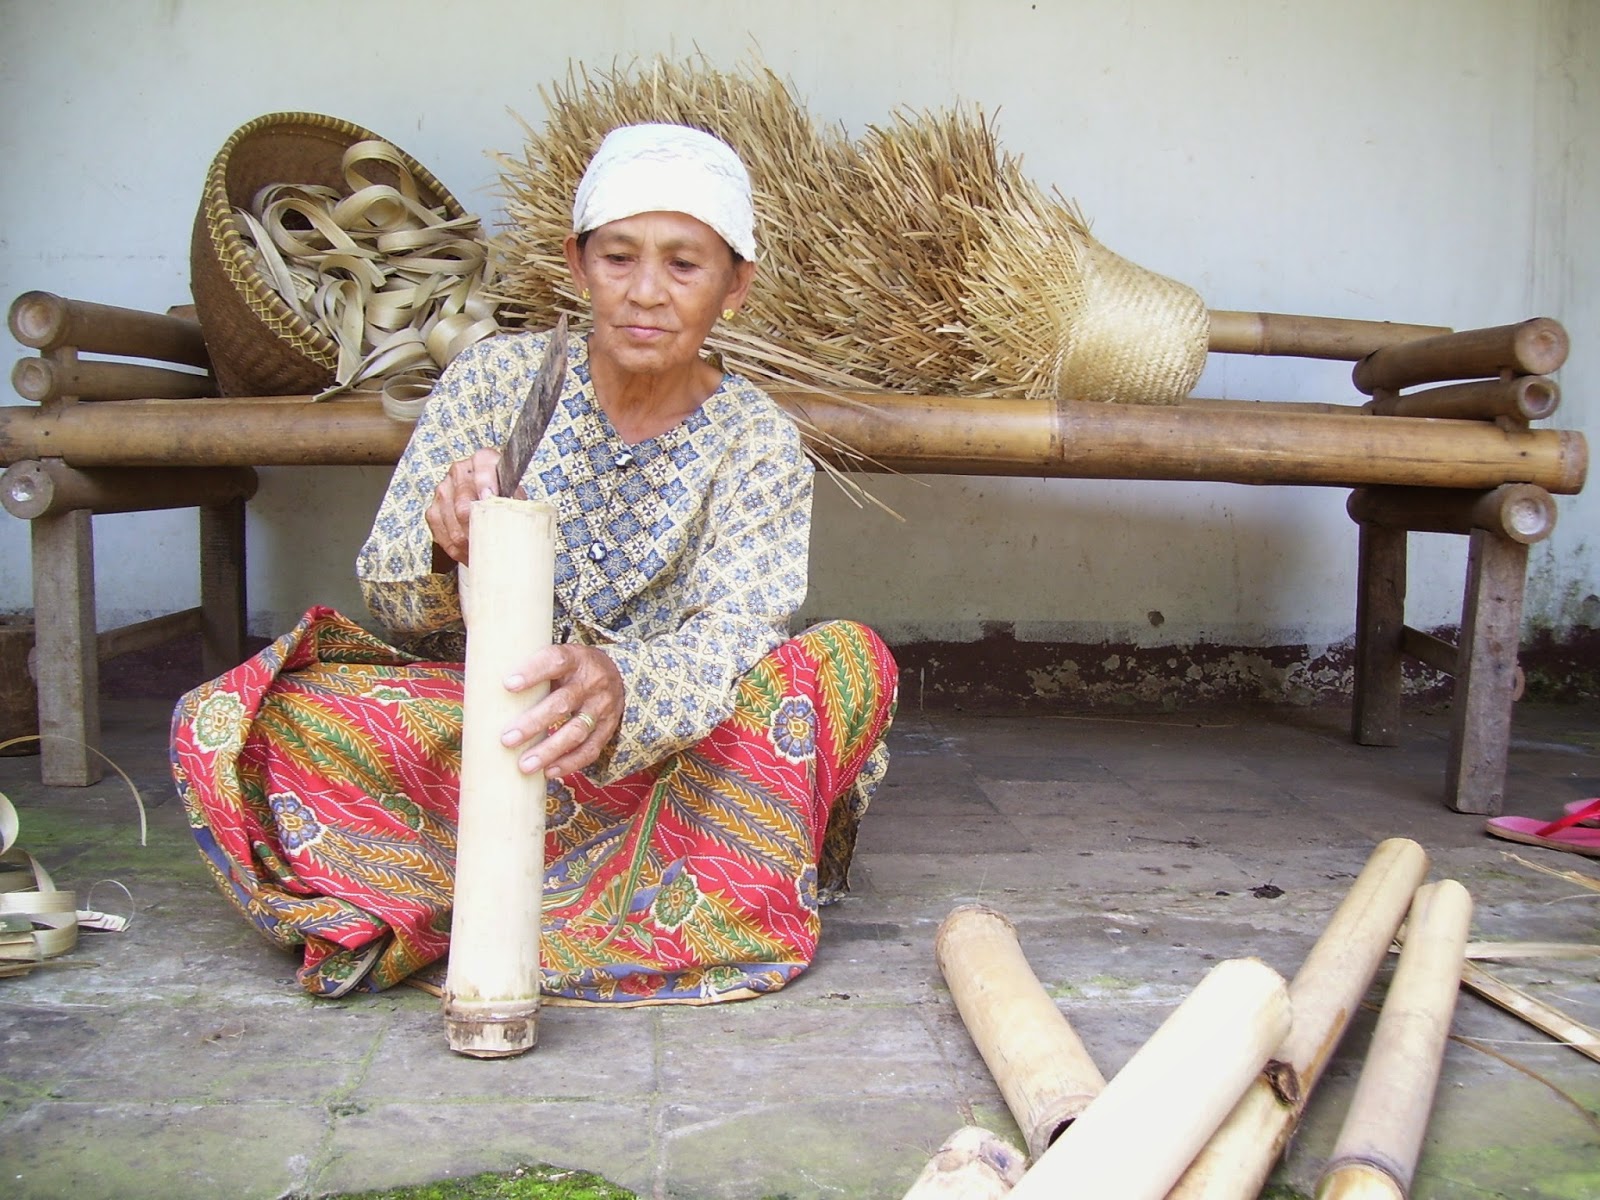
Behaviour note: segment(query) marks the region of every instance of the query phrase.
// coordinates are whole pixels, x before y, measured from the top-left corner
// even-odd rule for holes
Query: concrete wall
[[[636,56],[704,54],[726,67],[755,52],[791,82],[815,115],[857,131],[893,110],[973,102],[998,115],[1002,140],[1037,180],[1079,201],[1104,243],[1138,263],[1193,284],[1212,306],[1483,327],[1545,313],[1566,321],[1576,342],[1556,423],[1600,440],[1600,244],[1592,219],[1600,204],[1600,7],[1582,0],[1351,0],[1337,5],[1256,0],[1057,0],[920,0],[560,4],[519,0],[454,3],[180,0],[0,0],[0,298],[35,287],[102,302],[159,308],[186,301],[188,233],[206,164],[233,128],[266,111],[303,108],[344,116],[388,136],[430,166],[468,208],[497,219],[496,172],[486,152],[520,146],[516,115],[541,120],[539,89],[578,63],[604,67]],[[998,624],[1020,639],[1138,646],[1332,646],[1352,633],[1355,535],[1340,491],[1078,481],[906,478],[873,482],[903,524],[821,488],[808,616],[853,614],[898,640],[970,641]],[[271,634],[316,601],[362,614],[350,567],[385,480],[376,469],[271,469],[250,509],[252,629]],[[193,514],[145,514],[98,520],[99,605],[106,625],[194,603]],[[1534,550],[1529,623],[1564,638],[1600,627],[1600,488],[1564,501],[1557,535]],[[1197,390],[1202,396],[1354,400],[1344,366],[1214,358]],[[1464,544],[1452,538],[1413,538],[1411,623],[1432,627],[1458,619]],[[0,613],[30,607],[26,528],[0,519]]]

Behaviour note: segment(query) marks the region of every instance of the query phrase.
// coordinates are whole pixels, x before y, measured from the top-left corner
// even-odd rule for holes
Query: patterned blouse
[[[593,395],[585,337],[572,334],[563,394],[521,484],[529,497],[557,508],[554,639],[599,647],[615,661],[625,684],[626,706],[619,732],[587,773],[602,785],[642,769],[701,739],[732,712],[735,681],[788,636],[788,622],[806,592],[813,471],[794,425],[767,395],[744,378],[730,374],[696,412],[661,436],[630,446],[614,429]],[[465,350],[442,375],[414,430],[357,561],[357,576],[371,612],[402,644],[461,652],[461,616],[456,573],[432,574],[432,538],[423,515],[449,464],[502,441],[542,361],[549,334],[519,333],[494,336]]]

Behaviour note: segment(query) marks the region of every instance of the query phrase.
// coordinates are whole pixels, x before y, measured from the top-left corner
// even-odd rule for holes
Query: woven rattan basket
[[[218,152],[208,172],[191,240],[191,283],[197,314],[223,396],[302,394],[318,392],[332,383],[338,352],[334,342],[290,309],[255,268],[235,207],[248,207],[262,186],[285,183],[344,187],[340,161],[349,145],[380,136],[352,123],[313,113],[286,112],[264,115],[237,129]],[[401,152],[425,204],[444,208],[451,219],[466,215],[460,205],[425,167]],[[363,167],[376,183],[396,184],[396,178],[379,163]]]

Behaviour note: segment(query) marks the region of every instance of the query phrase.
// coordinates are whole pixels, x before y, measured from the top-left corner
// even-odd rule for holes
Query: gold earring
[[[737,313],[733,308],[725,308],[722,312],[722,318],[726,321],[731,321]]]
[[[590,301],[590,292],[588,288],[582,289],[580,297],[582,301],[586,303]]]

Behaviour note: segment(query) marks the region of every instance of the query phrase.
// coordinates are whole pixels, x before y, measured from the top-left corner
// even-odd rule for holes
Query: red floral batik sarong
[[[884,769],[882,739],[893,713],[896,673],[889,651],[871,631],[850,622],[830,622],[783,643],[740,680],[733,714],[695,746],[604,788],[579,775],[550,786],[547,804],[546,871],[541,950],[546,995],[596,1002],[702,1002],[743,997],[780,988],[810,964],[817,943],[819,893],[842,887],[857,822]],[[270,941],[303,951],[300,983],[319,997],[388,987],[441,962],[448,946],[460,753],[462,666],[419,661],[321,607],[256,657],[181,698],[173,719],[173,773],[200,849],[223,891]]]

